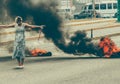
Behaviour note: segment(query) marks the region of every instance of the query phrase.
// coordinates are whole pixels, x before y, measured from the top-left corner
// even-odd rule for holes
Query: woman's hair
[[[15,22],[17,23],[22,22],[22,17],[18,16],[15,18]]]

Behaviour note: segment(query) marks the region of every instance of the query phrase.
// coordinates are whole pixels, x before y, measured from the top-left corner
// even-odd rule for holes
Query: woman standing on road
[[[0,25],[0,28],[10,28],[15,27],[16,29],[15,34],[14,49],[12,58],[16,58],[18,62],[18,66],[15,68],[20,68],[20,69],[24,68],[24,64],[23,66],[24,62],[25,56],[25,29],[28,28],[38,28],[43,29],[44,25],[39,26],[35,25],[30,25],[26,23],[23,23],[22,21],[22,17],[18,16],[15,18],[15,23],[8,25]]]

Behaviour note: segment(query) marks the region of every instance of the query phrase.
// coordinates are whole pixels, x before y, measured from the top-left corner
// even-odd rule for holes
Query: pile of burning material
[[[120,48],[118,48],[112,40],[108,37],[103,37],[100,39],[99,46],[99,47],[102,52],[101,52],[104,57],[109,58],[120,57]]]
[[[52,56],[52,53],[42,49],[36,48],[32,50],[29,50],[28,48],[26,49],[27,57],[39,57],[44,56],[42,57],[48,56]]]

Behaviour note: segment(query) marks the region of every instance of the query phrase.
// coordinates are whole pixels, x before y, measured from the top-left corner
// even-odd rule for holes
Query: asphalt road
[[[36,57],[27,57],[25,63],[25,68],[23,69],[17,69],[13,68],[16,66],[16,60],[11,60],[11,57],[6,57],[0,58],[0,84],[120,84],[120,65],[120,60],[119,58],[109,59],[103,58],[89,57],[85,57],[88,55],[81,56],[83,57],[75,56],[71,56],[67,55],[69,56],[56,56],[44,58]]]

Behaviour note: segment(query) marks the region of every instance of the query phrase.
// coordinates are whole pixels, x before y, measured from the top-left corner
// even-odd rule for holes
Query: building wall
[[[81,3],[88,3],[93,1],[91,0],[76,0],[79,1]],[[118,1],[116,0],[95,0],[96,2],[105,1]]]
[[[74,8],[72,7],[74,7],[72,1],[73,0],[58,0],[59,5],[58,9],[62,11],[61,13],[60,11],[60,15],[61,15],[65,18],[70,18],[68,19],[73,18],[73,12]]]
[[[71,8],[73,4],[72,5],[72,0],[59,0],[59,4],[61,7],[62,8],[67,8],[65,9],[70,8]]]

